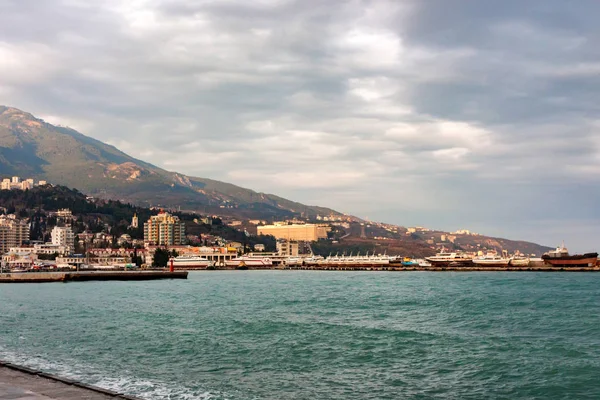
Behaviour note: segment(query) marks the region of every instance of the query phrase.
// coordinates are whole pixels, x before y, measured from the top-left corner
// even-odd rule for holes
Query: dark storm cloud
[[[588,199],[599,198],[600,156],[599,122],[600,56],[598,47],[600,4],[595,1],[567,2],[557,1],[364,1],[336,2],[279,0],[235,1],[148,0],[114,1],[54,0],[50,1],[4,0],[0,7],[0,103],[17,106],[57,123],[69,125],[143,159],[180,172],[230,181],[249,187],[393,222],[439,226],[447,229],[472,226],[515,230],[509,235],[547,241],[557,238],[519,228],[518,220],[529,221],[522,226],[545,226],[556,218],[578,222],[586,214],[593,220],[600,217],[593,201],[570,200],[568,193],[580,191]]]

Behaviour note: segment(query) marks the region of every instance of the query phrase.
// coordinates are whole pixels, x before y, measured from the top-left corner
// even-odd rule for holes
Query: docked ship
[[[195,255],[181,255],[171,259],[173,264],[174,269],[184,270],[185,269],[205,269],[214,266],[214,261],[209,260],[203,257]]]
[[[598,259],[598,252],[590,253],[570,255],[567,248],[565,247],[563,242],[563,244],[552,251],[550,251],[542,255],[542,260],[547,264],[559,267],[591,267],[596,266]]]
[[[303,261],[304,265],[310,266],[314,266],[319,264],[320,262],[324,260],[324,258],[323,256],[315,255],[311,255],[311,256],[304,259]]]
[[[504,267],[508,266],[511,261],[511,259],[507,257],[504,257],[492,252],[491,252],[484,255],[473,258],[472,262],[477,266],[494,267]]]
[[[417,260],[412,259],[409,257],[404,257],[401,262],[402,266],[409,267],[414,267],[419,266],[419,261]]]
[[[303,265],[303,259],[300,257],[294,257],[292,256],[285,259],[284,260],[284,264],[289,267],[298,267]]]
[[[509,265],[515,267],[526,267],[530,265],[530,258],[526,256],[518,255],[516,255],[511,258],[510,263]]]
[[[273,264],[271,259],[267,257],[247,255],[243,255],[238,257],[225,261],[225,265],[228,267],[245,268],[271,268]]]
[[[425,260],[430,262],[434,266],[438,267],[442,266],[468,266],[472,264],[473,256],[460,252],[441,252],[434,256],[426,257]]]
[[[385,255],[367,255],[361,256],[359,255],[355,256],[349,255],[351,256],[341,256],[337,255],[333,256],[329,255],[327,258],[317,261],[316,265],[322,265],[337,266],[344,265],[348,266],[369,265],[390,265],[390,257]]]

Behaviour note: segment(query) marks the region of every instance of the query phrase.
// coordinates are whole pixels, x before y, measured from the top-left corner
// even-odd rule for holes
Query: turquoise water
[[[500,399],[600,399],[600,274],[576,273],[447,273],[414,272],[216,271],[191,273],[188,281],[100,282],[0,285],[0,357],[5,359],[151,399]]]

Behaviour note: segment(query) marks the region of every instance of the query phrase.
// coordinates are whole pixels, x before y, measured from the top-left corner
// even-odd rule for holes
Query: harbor
[[[546,253],[540,257],[530,257],[519,254],[509,256],[507,252],[468,253],[459,251],[449,252],[442,251],[433,256],[426,257],[422,259],[414,259],[410,257],[392,256],[371,254],[361,255],[331,255],[327,257],[317,256],[313,254],[303,256],[283,257],[279,255],[257,254],[249,254],[230,260],[226,264],[218,266],[213,264],[209,267],[204,269],[287,269],[339,271],[516,271],[559,272],[557,271],[588,272],[600,271],[600,264],[597,253],[591,253],[570,255],[564,245]]]

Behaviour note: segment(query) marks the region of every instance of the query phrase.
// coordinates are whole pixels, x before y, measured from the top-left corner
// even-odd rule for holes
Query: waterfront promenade
[[[0,362],[0,400],[60,400],[106,400],[123,399],[138,400],[137,398],[91,386],[86,385],[66,379],[52,376],[41,372]]]

